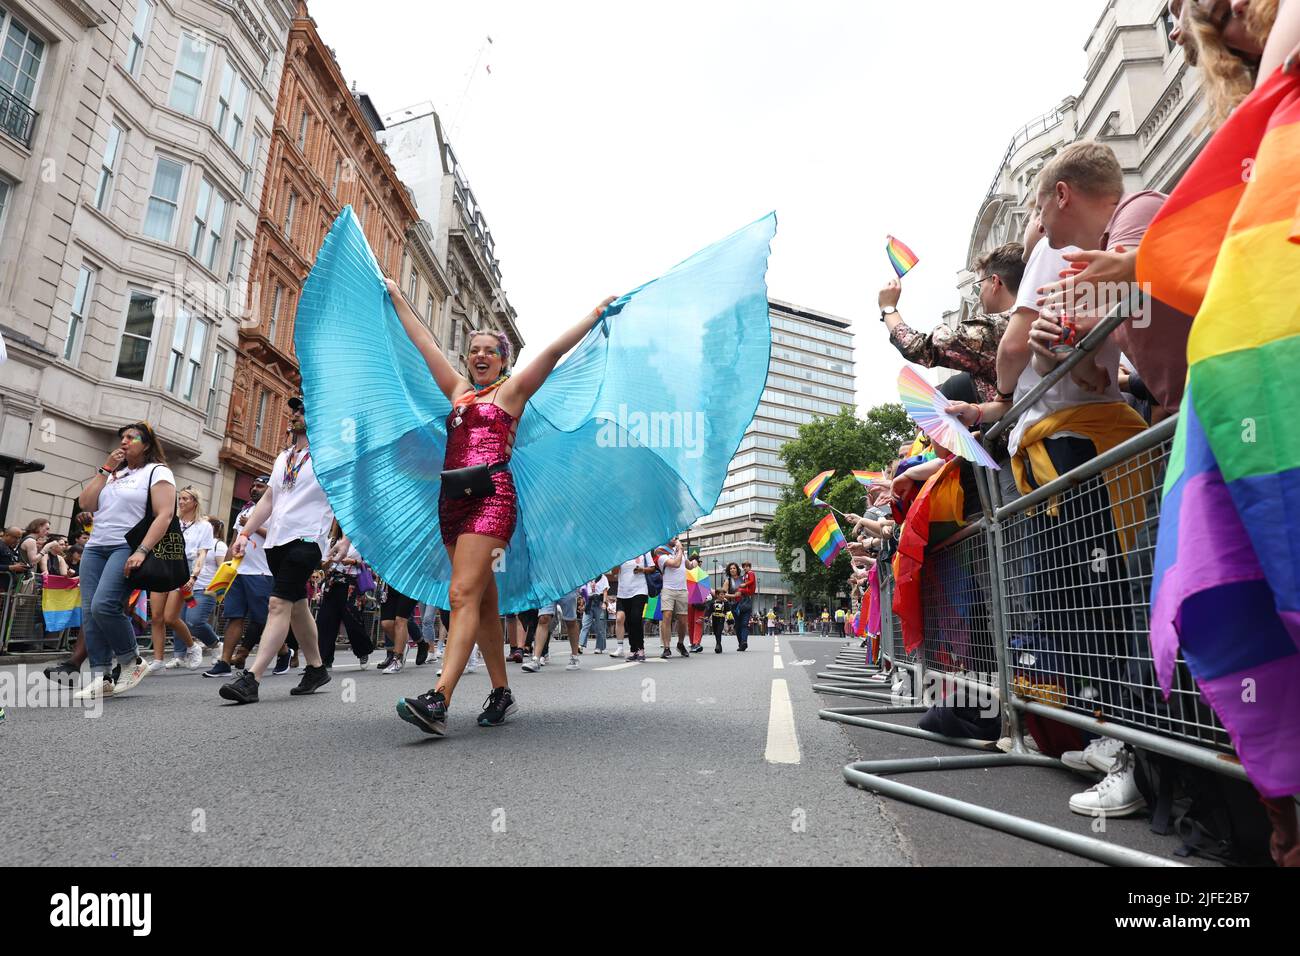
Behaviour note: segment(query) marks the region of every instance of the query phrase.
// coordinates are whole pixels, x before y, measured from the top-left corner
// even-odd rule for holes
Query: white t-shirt
[[[637,567],[651,567],[650,561],[647,555],[640,555],[622,563],[619,570],[617,598],[629,598],[641,595],[648,595],[648,589],[644,574],[635,573],[633,569]]]
[[[334,520],[332,509],[324,492],[316,478],[309,450],[298,451],[291,447],[278,456],[271,474],[271,483],[267,493],[273,495],[273,509],[267,525],[266,547],[270,549],[297,540],[311,541],[319,547],[323,556],[329,552],[328,535]],[[291,486],[286,487],[284,479],[291,456],[301,464],[296,480]]]
[[[205,559],[202,570],[194,585],[195,589],[205,589],[213,577],[218,566],[223,563],[228,549],[223,541],[215,540]]]
[[[86,546],[115,546],[125,544],[125,534],[146,516],[148,492],[146,481],[151,486],[160,482],[168,482],[175,486],[175,478],[172,471],[165,465],[147,464],[137,469],[120,471],[108,480],[99,495],[97,510],[93,514],[93,528]]]
[[[1026,430],[1040,420],[1064,409],[1088,403],[1103,403],[1123,401],[1117,382],[1120,349],[1112,334],[1095,353],[1098,364],[1109,373],[1109,386],[1101,392],[1088,392],[1067,375],[1030,407],[1013,426],[1008,439],[1008,451],[1014,456]],[[1063,253],[1079,251],[1073,245],[1059,250],[1051,248],[1045,240],[1040,240],[1027,263],[1013,312],[1026,308],[1037,312],[1038,288],[1058,280],[1061,272],[1069,268]],[[1043,379],[1033,368],[1031,361],[1020,375],[1015,392],[1015,402],[1019,401]],[[1075,433],[1064,431],[1056,433],[1054,437],[1082,437]]]
[[[265,536],[261,534],[250,534],[248,545],[245,549],[243,558],[237,570],[237,575],[270,575],[269,567],[266,556]],[[234,532],[236,536],[245,531],[246,524],[257,504],[250,501],[241,511],[234,522]]]
[[[590,600],[594,597],[599,599],[599,596],[605,594],[609,588],[609,584],[607,576],[602,574],[599,578],[589,581],[583,588],[584,600]]]
[[[668,567],[667,562],[673,557],[672,553],[657,557],[657,564],[663,575],[663,588],[667,590],[686,590],[687,586],[686,569],[686,558],[683,553],[681,563],[676,567]]]
[[[187,523],[182,520],[181,525],[186,547],[186,560],[192,570],[200,551],[205,550],[211,552],[214,541],[214,537],[211,524],[201,516],[191,523]]]

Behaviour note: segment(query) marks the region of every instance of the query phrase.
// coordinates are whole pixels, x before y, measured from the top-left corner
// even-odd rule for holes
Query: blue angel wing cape
[[[618,299],[530,400],[520,420],[510,467],[519,497],[519,520],[513,537],[494,565],[502,614],[540,607],[623,561],[662,543],[712,511],[739,443],[756,409],[767,377],[771,340],[765,274],[776,214],[769,214]],[[304,288],[296,317],[295,344],[301,370],[313,464],[338,519],[362,555],[390,585],[409,597],[446,608],[451,567],[440,537],[438,506],[450,405],[403,329],[351,206],[333,224]]]

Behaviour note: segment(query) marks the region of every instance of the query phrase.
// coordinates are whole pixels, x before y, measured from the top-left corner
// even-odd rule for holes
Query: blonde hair
[[[1089,140],[1072,143],[1045,165],[1038,177],[1038,195],[1050,194],[1058,182],[1066,182],[1072,189],[1092,197],[1106,198],[1122,196],[1124,189],[1122,169],[1111,147]]]
[[[1188,45],[1195,50],[1194,61],[1203,76],[1203,88],[1206,104],[1206,113],[1201,125],[1203,129],[1216,129],[1224,123],[1233,110],[1253,89],[1254,77],[1248,65],[1226,46],[1216,26],[1195,13],[1188,16]]]
[[[200,491],[194,487],[187,485],[178,492],[178,497],[182,494],[188,494],[195,500],[196,520],[206,520],[202,513],[202,497]]]

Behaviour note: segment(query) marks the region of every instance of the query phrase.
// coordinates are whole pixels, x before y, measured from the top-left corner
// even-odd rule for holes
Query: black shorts
[[[316,542],[295,540],[265,550],[268,566],[275,580],[270,595],[293,603],[307,598],[307,583],[314,572],[320,568],[323,556]]]
[[[400,618],[410,619],[418,602],[414,599],[407,597],[389,586],[381,610],[381,621],[393,620]]]

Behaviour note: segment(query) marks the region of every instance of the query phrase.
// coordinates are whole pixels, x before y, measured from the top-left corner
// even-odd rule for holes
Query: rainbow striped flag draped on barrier
[[[1167,474],[1152,585],[1151,647],[1160,684],[1169,693],[1179,648],[1203,695],[1226,727],[1249,778],[1266,798],[1300,793],[1300,577],[1300,261],[1300,80],[1278,73],[1253,93],[1209,142],[1151,226],[1139,249],[1138,274],[1158,299],[1195,318],[1188,341],[1189,376]]]
[[[46,633],[55,633],[71,627],[80,627],[82,618],[81,593],[78,579],[58,575],[46,574],[42,576],[42,611]]]

